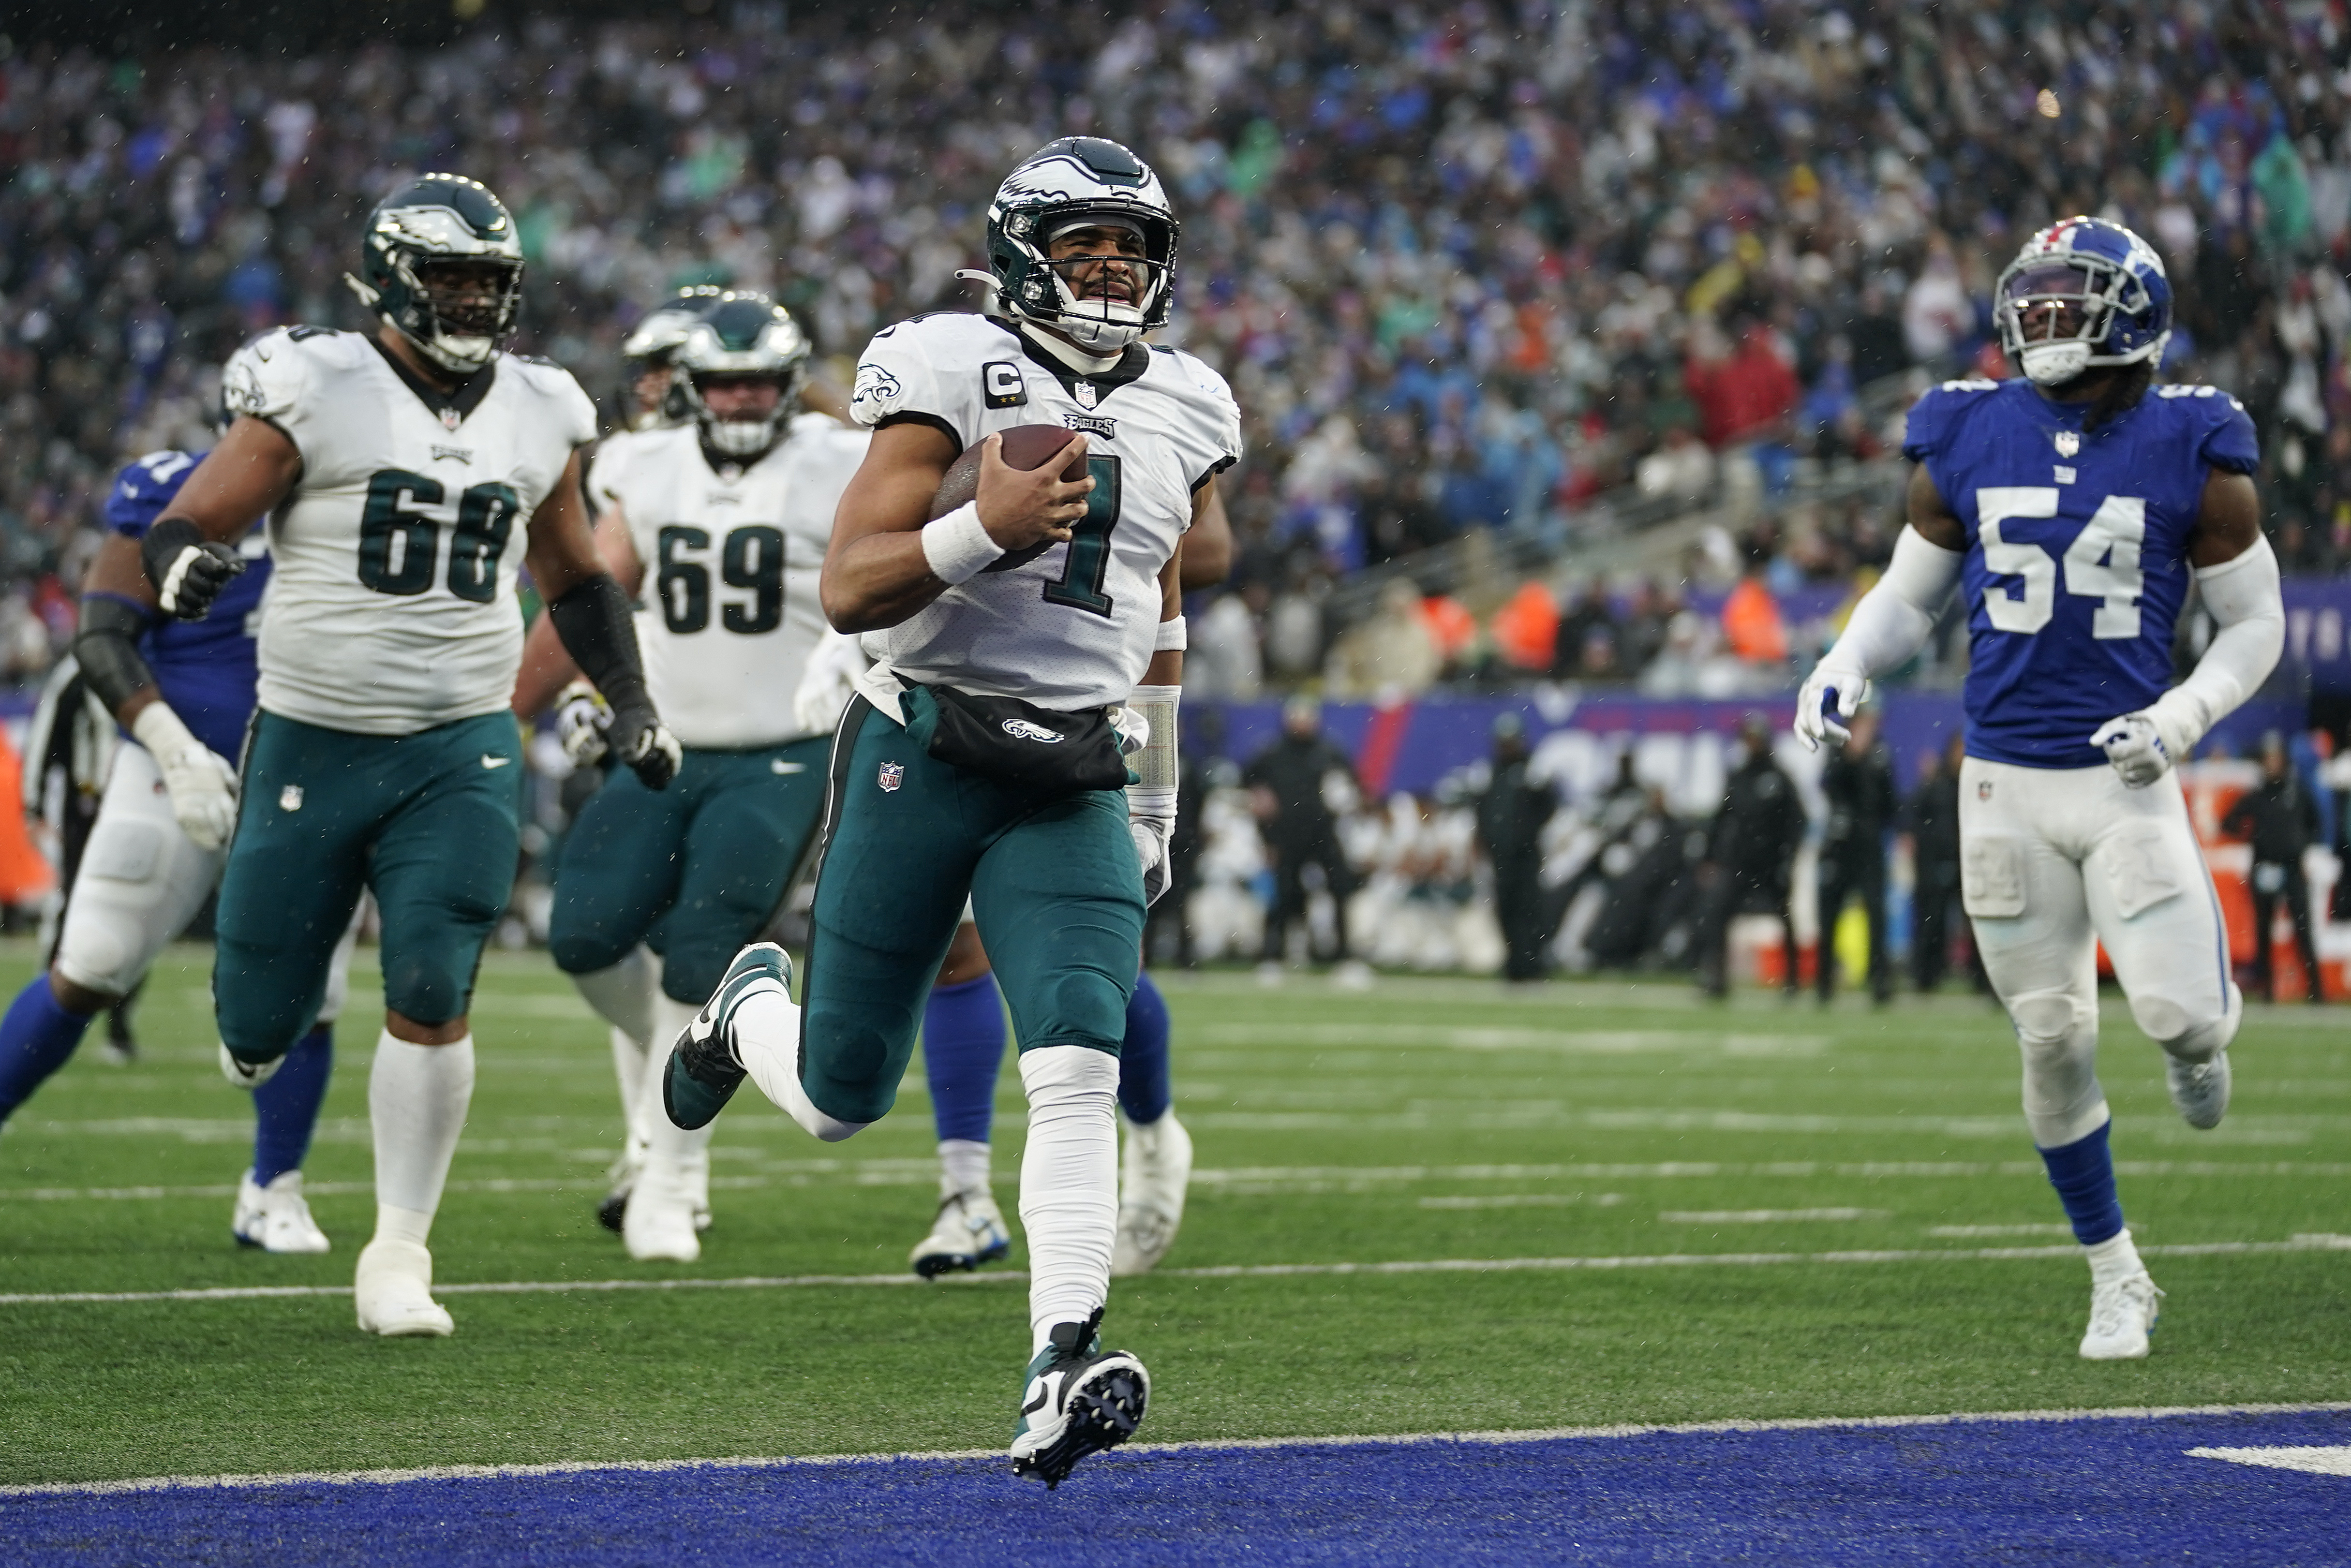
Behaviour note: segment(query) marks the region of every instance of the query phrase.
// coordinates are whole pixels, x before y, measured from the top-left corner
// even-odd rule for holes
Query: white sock
[[[422,1247],[426,1245],[434,1215],[380,1202],[374,1240],[406,1242]]]
[[[691,1131],[675,1127],[663,1107],[663,1079],[669,1068],[670,1055],[667,1048],[653,1051],[638,1093],[646,1143],[648,1172],[661,1172],[660,1179],[685,1182],[696,1174],[707,1174],[708,1150],[716,1123]],[[674,1040],[699,1010],[699,1004],[681,1002],[657,992],[652,1003],[655,1039]]]
[[[402,1238],[421,1242],[436,1209],[465,1119],[475,1078],[474,1040],[470,1034],[446,1046],[423,1046],[399,1040],[386,1031],[380,1034],[369,1085],[380,1228],[387,1211],[405,1210],[420,1218],[417,1236]]]
[[[627,1136],[632,1153],[643,1151],[650,1134],[645,1113],[647,1103],[643,1090],[648,1081],[649,1059],[653,1054],[618,1026],[612,1026],[608,1031]],[[666,1053],[654,1058],[665,1068]],[[656,1082],[654,1094],[660,1093]]]
[[[652,999],[657,993],[661,961],[642,945],[619,962],[604,968],[571,977],[583,999],[605,1020],[632,1038],[643,1051],[650,1042],[653,1029],[651,1011]]]
[[[2095,1284],[2105,1284],[2137,1277],[2146,1271],[2128,1228],[2125,1228],[2107,1240],[2085,1248]]]
[[[765,1096],[812,1135],[827,1142],[841,1142],[871,1124],[839,1121],[813,1106],[799,1077],[799,1008],[787,997],[774,991],[762,991],[738,1003],[733,1016],[734,1045],[737,1060]]]
[[[967,1192],[989,1192],[991,1186],[991,1145],[988,1142],[962,1139],[947,1139],[939,1141],[937,1150],[941,1165],[940,1193],[943,1200]]]
[[[1119,1061],[1107,1053],[1080,1045],[1024,1051],[1018,1059],[1030,1111],[1022,1165],[1019,1209],[1030,1256],[1032,1354],[1045,1347],[1055,1324],[1086,1320],[1106,1301],[1117,1214],[1117,1137],[1115,1112]]]

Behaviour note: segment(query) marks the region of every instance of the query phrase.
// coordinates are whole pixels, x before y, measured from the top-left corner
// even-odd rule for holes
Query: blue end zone
[[[533,1564],[818,1563],[1390,1564],[1488,1563],[1917,1564],[2210,1562],[2310,1565],[2351,1563],[2351,1479],[2188,1458],[2187,1448],[2351,1445],[2351,1416],[2330,1414],[2034,1421],[1468,1443],[1405,1443],[1114,1455],[1091,1460],[1056,1494],[1013,1481],[1000,1460],[879,1460],[815,1465],[0,1498],[0,1539],[12,1563]]]

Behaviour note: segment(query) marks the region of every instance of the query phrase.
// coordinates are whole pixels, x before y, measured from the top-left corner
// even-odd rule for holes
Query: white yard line
[[[1791,1209],[1663,1211],[1657,1217],[1660,1222],[1671,1224],[1753,1224],[1821,1222],[1835,1222],[1891,1218],[1889,1210],[1857,1207],[1817,1207]]]
[[[1625,1424],[1533,1429],[1227,1439],[1125,1446],[1127,1455],[1176,1455],[1301,1448],[1332,1448],[1453,1445],[1493,1446],[1640,1437],[1916,1428],[1998,1423],[2049,1423],[2237,1416],[2326,1414],[2351,1411],[2351,1402],[2085,1408],[1782,1419],[1734,1419],[1683,1424]],[[960,1450],[657,1460],[576,1461],[529,1465],[465,1465],[357,1471],[167,1476],[99,1481],[0,1486],[0,1497],[85,1496],[185,1490],[392,1484],[418,1480],[516,1479],[595,1474],[653,1474],[719,1469],[831,1468],[860,1463],[904,1460],[1003,1462],[1001,1449]],[[2191,1456],[2218,1458],[2296,1452],[2289,1449],[2190,1449]]]
[[[1156,1279],[1226,1279],[1598,1270],[1663,1268],[2010,1260],[2080,1257],[2080,1248],[2071,1244],[2036,1247],[1644,1255],[1208,1266],[1155,1270]],[[902,1287],[931,1284],[908,1272],[881,1274],[461,1282],[435,1285],[436,1295],[514,1295],[726,1290]],[[223,1287],[121,1292],[74,1291],[0,1293],[0,1305],[112,1304],[149,1302],[349,1297],[349,1285]],[[2143,1257],[2181,1257],[2351,1251],[2351,1235],[2302,1234],[2283,1241],[2235,1241],[2149,1245],[2138,1249]],[[935,1282],[946,1289],[1026,1282],[1028,1275],[1019,1270],[994,1270]]]
[[[1794,1161],[1761,1163],[1698,1162],[1355,1166],[1281,1166],[1196,1169],[1192,1186],[1245,1196],[1342,1191],[1353,1186],[1451,1181],[1516,1181],[1834,1176],[1865,1179],[2011,1176],[2045,1180],[2045,1169],[2038,1161],[1852,1162]],[[816,1186],[927,1186],[935,1180],[935,1161],[928,1156],[909,1159],[779,1161],[765,1172],[714,1177],[713,1186],[735,1190]],[[2195,1176],[2351,1177],[2351,1163],[2286,1161],[2125,1161],[2116,1162],[2116,1174],[2126,1177]],[[108,1201],[234,1197],[234,1184],[211,1185],[0,1188],[0,1202]],[[479,1178],[449,1182],[451,1193],[591,1192],[602,1189],[601,1170],[569,1178]],[[307,1183],[308,1197],[364,1196],[373,1192],[370,1182]],[[1981,1234],[2034,1234],[2029,1228]],[[716,1155],[726,1161],[733,1151],[722,1148]]]

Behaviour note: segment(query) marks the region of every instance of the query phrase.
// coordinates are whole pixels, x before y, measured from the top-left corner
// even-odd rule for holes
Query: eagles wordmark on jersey
[[[400,735],[507,708],[524,634],[513,595],[524,527],[560,478],[574,450],[596,437],[595,409],[567,371],[502,352],[451,397],[438,396],[396,367],[371,337],[298,326],[268,332],[239,350],[224,371],[224,394],[232,413],[267,421],[292,443],[303,461],[300,486],[269,521],[274,578],[259,640],[259,704],[267,712],[357,734]]]
[[[1132,344],[1110,372],[1082,376],[1038,349],[1008,324],[985,316],[949,313],[920,317],[883,330],[864,351],[852,396],[852,416],[871,428],[910,420],[939,428],[963,451],[995,432],[1023,424],[1059,423],[1085,434],[1095,489],[1070,542],[1010,553],[901,624],[863,635],[864,651],[877,661],[862,687],[880,712],[898,717],[896,675],[989,695],[1013,696],[1067,712],[1122,702],[1144,676],[1163,609],[1158,575],[1188,528],[1196,492],[1241,455],[1238,409],[1221,376],[1183,350]]]

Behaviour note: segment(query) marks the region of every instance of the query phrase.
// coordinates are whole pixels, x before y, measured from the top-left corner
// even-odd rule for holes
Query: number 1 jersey
[[[241,348],[224,370],[224,397],[231,414],[266,419],[294,443],[303,465],[296,487],[268,521],[273,579],[264,603],[258,643],[258,706],[271,713],[340,731],[404,735],[507,707],[519,663],[524,631],[514,589],[530,517],[559,481],[574,450],[596,438],[595,409],[568,371],[503,353],[449,398],[411,382],[368,336],[302,327],[273,331]]]
[[[883,330],[870,343],[858,368],[852,417],[873,429],[912,420],[942,430],[960,454],[990,434],[1018,425],[1059,424],[1087,434],[1094,489],[1070,541],[1011,552],[899,625],[862,637],[862,649],[877,661],[862,687],[893,720],[901,719],[894,674],[979,695],[1013,696],[1070,713],[1125,701],[1152,658],[1162,604],[1158,576],[1189,527],[1195,494],[1240,455],[1239,413],[1221,376],[1179,350],[1132,345],[1108,372],[1081,375],[1035,350],[1008,324],[981,315],[948,312],[918,317]]]
[[[2088,738],[2107,719],[2147,707],[2171,685],[2173,631],[2190,580],[2187,548],[2211,472],[2254,473],[2259,464],[2257,437],[2241,402],[2210,385],[2154,386],[2135,407],[2092,431],[2082,427],[2089,405],[2053,402],[2025,380],[1949,382],[1926,393],[1909,413],[1903,453],[1923,465],[1966,534],[1960,582],[1970,637],[1970,666],[1965,685],[1968,754],[1988,760],[2040,768],[2086,768],[2106,761]]]
[[[598,449],[588,486],[600,513],[619,507],[643,571],[636,624],[652,696],[666,725],[687,747],[739,749],[776,745],[802,736],[793,702],[810,653],[828,630],[819,601],[820,571],[840,497],[862,460],[871,437],[820,413],[794,416],[778,444],[747,466],[723,459],[714,467],[695,425],[615,435]]]

